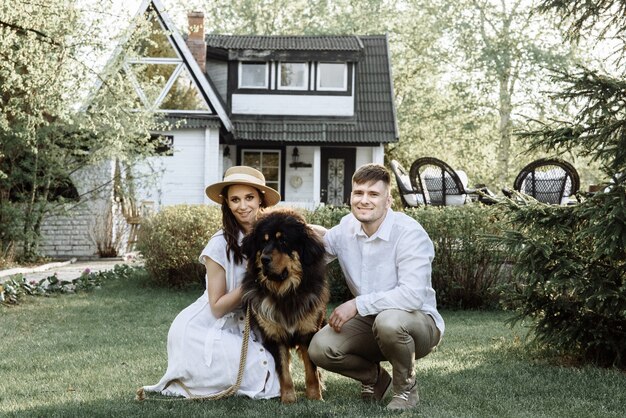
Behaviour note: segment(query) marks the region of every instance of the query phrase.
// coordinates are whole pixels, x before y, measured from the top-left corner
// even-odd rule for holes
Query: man
[[[405,214],[391,211],[390,174],[382,165],[366,164],[357,170],[352,179],[351,214],[345,216],[338,225],[327,231],[324,237],[328,253],[337,257],[354,298],[338,306],[329,317],[328,324],[314,336],[309,348],[309,356],[320,367],[360,381],[362,385],[361,396],[366,401],[381,401],[393,385],[393,398],[386,408],[394,410],[415,408],[418,402],[417,383],[414,371],[414,361],[427,355],[439,342],[444,331],[444,322],[436,307],[435,292],[431,285],[431,263],[434,256],[433,244],[420,224]],[[386,360],[392,364],[393,379],[379,363]]]

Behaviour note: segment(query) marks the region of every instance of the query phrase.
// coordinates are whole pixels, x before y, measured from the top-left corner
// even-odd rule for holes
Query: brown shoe
[[[377,402],[382,400],[386,396],[390,389],[392,380],[391,377],[387,371],[379,365],[378,368],[378,375],[377,380],[374,384],[368,385],[362,384],[361,395],[362,400],[366,402]]]
[[[403,410],[416,408],[419,401],[419,397],[417,389],[417,382],[415,381],[413,385],[409,390],[399,393],[394,393],[391,402],[387,405],[387,409],[392,410]]]

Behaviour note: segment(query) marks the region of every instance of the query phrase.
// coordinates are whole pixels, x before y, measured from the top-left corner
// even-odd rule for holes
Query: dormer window
[[[322,91],[346,91],[347,89],[348,72],[346,63],[329,63],[319,62],[317,68],[317,90]]]
[[[280,62],[278,68],[278,79],[277,88],[287,90],[306,90],[308,87],[308,76],[309,72],[307,63],[298,63]]]
[[[264,89],[268,88],[268,73],[269,67],[268,63],[255,63],[239,62],[239,88],[260,88]]]

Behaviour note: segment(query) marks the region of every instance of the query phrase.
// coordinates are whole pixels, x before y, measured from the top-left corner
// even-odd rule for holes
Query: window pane
[[[264,176],[265,176],[266,181],[273,181],[277,182],[278,181],[279,171],[278,167],[264,167],[262,171]]]
[[[318,78],[319,76],[318,87],[321,89],[338,89],[345,90],[347,87],[347,82],[346,63],[318,63]]]
[[[278,167],[279,165],[279,154],[275,152],[271,152],[271,153],[268,152],[263,154],[263,165],[266,166]]]
[[[280,151],[265,150],[261,151],[245,150],[243,152],[242,159],[243,165],[252,167],[262,172],[265,178],[267,186],[279,191],[280,189]]]
[[[252,167],[258,169],[260,166],[261,158],[261,154],[258,152],[250,152],[246,151],[245,153],[244,151],[243,161],[243,165]]]
[[[242,73],[241,76],[241,83],[240,87],[259,87],[264,88],[266,87],[267,79],[266,73],[267,71],[267,65],[263,63],[242,63],[241,68]]]
[[[303,89],[306,88],[307,76],[307,64],[303,63],[280,63],[280,87],[295,88],[299,88]]]

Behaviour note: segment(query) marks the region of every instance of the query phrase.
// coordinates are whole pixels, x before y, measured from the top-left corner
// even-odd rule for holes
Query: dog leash
[[[234,395],[238,390],[240,388],[243,377],[247,356],[250,331],[250,305],[248,304],[246,311],[244,326],[243,339],[240,357],[240,362],[236,381],[233,385],[226,389],[217,393],[208,395],[194,395],[184,383],[178,379],[174,379],[168,382],[163,389],[164,391],[171,383],[176,383],[180,385],[187,394],[189,398],[182,398],[185,400],[219,400]],[[152,398],[148,399],[142,386],[142,388],[137,389],[135,399],[137,401],[151,400],[170,401],[177,401],[177,398],[163,399],[156,399]]]

